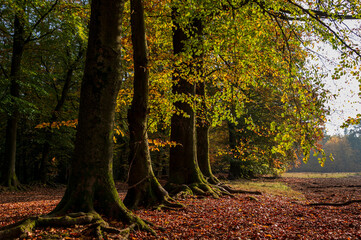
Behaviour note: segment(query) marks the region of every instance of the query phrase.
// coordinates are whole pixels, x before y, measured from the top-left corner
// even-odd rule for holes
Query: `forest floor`
[[[228,196],[216,199],[210,197],[200,198],[190,196],[180,200],[187,208],[180,210],[139,210],[135,211],[137,215],[155,224],[154,228],[157,233],[156,237],[144,232],[137,231],[130,234],[130,239],[361,239],[361,203],[354,203],[343,206],[310,206],[309,203],[325,202],[330,203],[343,203],[350,200],[361,199],[361,176],[352,176],[336,178],[314,178],[284,177],[276,179],[259,179],[251,181],[230,182],[234,187],[255,188],[262,191],[264,195],[235,194],[234,198]],[[30,190],[23,192],[0,192],[0,227],[33,215],[46,214],[54,208],[61,198],[65,189],[64,187],[50,188],[35,187]],[[72,228],[52,228],[38,229],[33,233],[28,235],[28,239],[83,239],[81,233],[85,226],[76,226]],[[121,196],[125,195],[125,185],[118,182],[117,186]],[[117,222],[109,220],[112,226],[121,227]],[[107,235],[108,239],[117,239],[117,236]]]

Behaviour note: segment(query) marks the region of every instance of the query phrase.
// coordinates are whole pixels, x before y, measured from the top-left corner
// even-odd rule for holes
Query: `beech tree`
[[[216,184],[221,183],[213,173],[211,165],[209,152],[210,148],[209,132],[211,124],[207,115],[209,115],[206,103],[206,91],[205,87],[206,83],[204,82],[198,82],[196,88],[196,92],[198,96],[199,94],[200,100],[200,106],[197,110],[197,123],[196,127],[197,149],[197,160],[201,171],[206,178],[208,182],[212,184]]]
[[[146,37],[144,15],[144,8],[142,0],[131,0],[131,24],[133,51],[134,69],[134,93],[132,103],[128,113],[128,125],[130,136],[129,146],[130,144],[129,163],[130,167],[128,183],[129,187],[123,203],[130,208],[134,208],[142,206],[147,207],[159,205],[165,205],[169,207],[180,207],[180,204],[172,203],[167,191],[160,185],[153,172],[148,142],[147,124],[148,118],[147,118],[149,106],[148,102],[149,94],[149,83],[148,50],[146,41]]]
[[[199,49],[197,50],[201,52],[199,56],[194,55],[195,62],[194,64],[196,67],[198,74],[198,80],[196,84],[196,97],[198,98],[198,102],[196,108],[196,138],[197,160],[200,169],[202,173],[205,177],[208,182],[212,184],[217,184],[221,182],[214,176],[212,170],[210,160],[209,152],[210,148],[209,135],[209,131],[211,126],[210,117],[210,113],[207,104],[207,96],[206,85],[208,80],[205,76],[204,61],[204,55],[203,42],[202,38],[204,37],[203,28],[204,28],[205,16],[198,16],[194,21],[194,26],[196,29],[196,45],[192,47]]]
[[[32,218],[1,229],[0,238],[11,238],[16,237],[25,232],[31,231],[36,226],[83,224],[90,223],[95,223],[94,228],[100,239],[101,229],[108,231],[107,223],[101,218],[99,214],[117,219],[129,224],[135,223],[139,228],[148,229],[147,225],[141,220],[132,214],[123,204],[116,190],[112,175],[113,135],[115,104],[120,84],[120,73],[121,69],[120,62],[120,32],[123,14],[124,1],[110,0],[105,1],[99,0],[93,0],[91,4],[91,13],[88,44],[84,74],[81,90],[79,116],[74,153],[69,180],[66,191],[61,201],[53,211],[45,216]]]
[[[169,170],[169,179],[166,188],[172,193],[176,193],[182,191],[186,191],[197,194],[209,194],[216,196],[222,193],[226,193],[223,189],[213,186],[207,182],[199,167],[197,159],[196,128],[196,119],[194,103],[192,99],[196,93],[196,77],[201,67],[199,61],[201,57],[197,53],[198,48],[191,48],[189,51],[189,43],[196,38],[202,36],[202,31],[201,20],[194,16],[186,23],[180,21],[182,12],[175,5],[172,9],[173,33],[173,52],[175,56],[181,58],[180,63],[175,63],[172,78],[175,83],[172,90],[174,94],[182,97],[184,99],[178,100],[174,103],[177,112],[171,117],[171,133],[170,140],[178,144],[170,149]],[[205,144],[206,142],[200,143]]]
[[[6,130],[5,153],[4,158],[3,184],[8,187],[14,187],[16,188],[20,185],[15,172],[16,152],[16,143],[17,127],[19,116],[18,108],[14,106],[12,112],[8,117],[7,125]],[[20,96],[20,89],[19,82],[21,62],[22,57],[24,50],[25,41],[24,30],[24,25],[18,14],[16,14],[14,20],[13,50],[11,64],[11,71],[10,75],[11,81],[10,93],[14,100]]]
[[[342,18],[342,15],[333,12],[332,7],[327,8],[322,5],[324,11],[306,9],[292,1],[281,2],[261,1],[242,1],[238,2],[228,1],[223,3],[212,5],[213,14],[220,20],[227,12],[228,16],[233,16],[232,20],[223,20],[220,25],[215,21],[209,21],[208,34],[215,35],[209,28],[218,33],[222,31],[213,51],[213,60],[219,57],[222,61],[223,68],[231,66],[235,80],[230,80],[230,75],[224,77],[224,87],[217,96],[226,102],[230,102],[242,100],[249,101],[243,92],[249,88],[262,88],[266,86],[276,94],[283,94],[280,100],[282,116],[289,116],[288,120],[280,117],[280,124],[275,120],[267,126],[268,130],[256,125],[257,119],[252,120],[252,116],[245,117],[245,128],[261,135],[270,132],[276,133],[274,147],[266,148],[268,152],[285,159],[289,158],[290,153],[303,153],[307,159],[312,148],[323,152],[317,144],[317,139],[322,137],[322,125],[327,111],[323,106],[326,96],[312,89],[323,88],[318,79],[312,80],[300,77],[299,70],[304,67],[297,59],[306,57],[299,47],[302,36],[301,31],[313,31],[320,35],[322,39],[330,41],[336,45],[340,44],[351,50],[351,45],[347,44],[332,28],[323,22],[321,18]],[[171,149],[170,164],[170,183],[182,178],[187,179],[190,171],[194,176],[198,176],[197,171],[188,169],[198,169],[199,161],[193,161],[195,152],[192,138],[193,101],[196,73],[196,62],[192,53],[202,51],[200,47],[194,45],[197,29],[194,24],[196,17],[204,12],[203,7],[208,1],[189,1],[193,4],[199,4],[196,11],[191,7],[172,11],[184,16],[178,17],[179,21],[175,23],[173,39],[174,53],[182,56],[183,66],[183,71],[175,70],[173,92],[177,95],[182,95],[182,100],[175,103],[176,109],[180,109],[177,114],[172,116],[171,133],[171,140],[181,143],[176,147]],[[233,112],[223,107],[215,113],[225,119],[229,118],[236,122],[238,117],[248,111],[247,106],[243,103],[238,102],[237,111]],[[270,169],[277,165],[284,169],[287,164],[270,161]],[[207,144],[207,140],[197,141],[198,149]],[[178,170],[184,168],[182,161],[193,163],[185,170]],[[189,118],[187,123],[175,119]],[[291,20],[302,20],[302,26]],[[344,18],[352,19],[357,16],[344,16]],[[222,85],[223,78],[215,84]],[[273,81],[269,79],[271,75],[276,76]],[[231,27],[225,30],[227,23]],[[260,155],[264,150],[257,150]],[[298,159],[293,156],[292,160]],[[184,153],[178,150],[183,149]],[[218,64],[213,61],[213,65]]]
[[[173,192],[190,191],[199,194],[211,194],[217,197],[224,189],[210,184],[201,172],[197,159],[196,136],[195,101],[197,78],[206,74],[198,66],[200,54],[197,46],[197,37],[203,35],[197,21],[202,3],[207,3],[217,13],[212,13],[217,19],[207,24],[207,34],[219,29],[211,36],[206,35],[207,45],[214,46],[203,59],[210,60],[206,68],[214,80],[214,88],[221,84],[219,94],[212,96],[215,102],[226,105],[233,99],[239,99],[237,112],[233,116],[228,109],[219,108],[214,111],[223,120],[236,117],[246,110],[242,101],[246,99],[241,89],[251,83],[253,87],[268,85],[274,90],[291,84],[293,70],[288,68],[292,63],[269,44],[263,44],[272,40],[269,35],[274,31],[263,31],[262,25],[267,22],[262,14],[268,13],[268,21],[274,17],[283,19],[309,12],[305,11],[300,13],[293,8],[288,9],[286,3],[291,1],[218,1],[194,1],[188,0],[186,5],[180,1],[172,6],[173,35],[172,40],[174,54],[172,72],[175,113],[171,120],[171,140],[178,144],[171,148],[169,181],[166,188]],[[1,229],[0,237],[9,238],[30,230],[35,226],[62,225],[93,223],[97,233],[110,230],[100,214],[118,219],[130,224],[134,223],[141,228],[148,229],[147,225],[128,211],[122,203],[115,188],[112,173],[114,110],[121,80],[121,43],[120,38],[124,1],[108,0],[93,0],[91,4],[92,8],[87,56],[82,85],[77,133],[68,186],[62,199],[54,211],[45,216],[33,218]],[[134,49],[134,99],[129,113],[131,144],[131,154],[129,162],[140,169],[132,167],[129,181],[131,186],[125,202],[130,206],[149,205],[167,200],[167,196],[154,177],[150,163],[149,152],[147,141],[148,81],[149,76],[144,30],[144,20],[141,0],[132,0],[132,40]],[[293,129],[287,128],[287,124],[282,124],[277,142],[283,143],[282,138],[292,138]],[[270,78],[275,81],[263,81],[265,76],[273,73],[280,74],[286,78]],[[314,141],[307,139],[307,131],[303,131],[302,140],[306,141],[306,153]],[[302,96],[313,92],[299,87],[297,94]],[[282,101],[289,108],[293,107],[287,94]],[[228,18],[231,15],[242,14],[237,20]],[[155,193],[156,197],[150,200],[148,195]],[[220,77],[218,69],[227,73]],[[315,126],[306,122],[308,130]],[[188,11],[182,11],[181,6],[189,7]],[[282,8],[284,14],[274,14]],[[227,65],[231,65],[232,71],[227,71]],[[201,85],[199,96],[203,95]],[[286,40],[290,36],[283,33]],[[220,16],[223,10],[229,10]],[[249,120],[249,125],[253,126],[253,122]],[[236,91],[231,92],[232,86]],[[278,150],[283,151],[282,146]]]

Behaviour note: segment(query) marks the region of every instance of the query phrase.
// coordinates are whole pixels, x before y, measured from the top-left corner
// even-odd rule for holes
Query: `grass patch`
[[[302,172],[299,172],[295,173],[286,173],[282,174],[282,177],[286,177],[301,178],[342,178],[356,176],[361,176],[361,173],[321,173]]]
[[[289,187],[284,183],[280,182],[273,182],[253,181],[249,181],[243,180],[245,181],[230,181],[228,184],[235,188],[245,190],[255,191],[259,191],[263,193],[277,196],[281,196],[288,197],[295,200],[305,200],[304,195],[300,192],[296,191]]]

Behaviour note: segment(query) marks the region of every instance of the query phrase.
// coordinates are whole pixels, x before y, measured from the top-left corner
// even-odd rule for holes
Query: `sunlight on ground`
[[[304,195],[301,193],[292,189],[285,184],[286,183],[278,182],[268,182],[248,181],[232,181],[228,183],[233,187],[239,189],[253,191],[259,191],[266,194],[269,194],[277,196],[282,196],[290,198],[296,200],[305,200]]]
[[[301,178],[340,178],[356,176],[360,176],[361,174],[361,173],[321,173],[302,172],[298,173],[286,173],[282,174],[282,177],[286,177]]]

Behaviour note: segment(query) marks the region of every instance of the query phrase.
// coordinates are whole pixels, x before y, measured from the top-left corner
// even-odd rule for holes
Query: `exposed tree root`
[[[103,221],[98,214],[84,213],[75,213],[59,217],[43,216],[31,217],[29,218],[2,228],[0,230],[0,239],[11,239],[19,237],[25,237],[27,233],[32,232],[33,229],[37,227],[42,227],[49,226],[53,227],[66,226],[71,226],[76,224],[83,225],[97,222],[98,221]]]
[[[312,203],[306,205],[308,206],[345,206],[349,205],[353,203],[361,203],[361,199],[356,199],[358,200],[351,200],[346,202],[340,203],[326,203],[322,202],[318,203]]]
[[[21,184],[22,185],[15,186],[5,187],[4,186],[3,191],[25,191],[29,189],[25,186]]]
[[[185,208],[186,207],[182,204],[177,202],[172,198],[168,195],[169,196],[165,197],[161,204],[158,205],[154,207],[154,209],[159,210],[166,209],[171,210],[175,210],[183,208]]]
[[[194,183],[189,185],[181,184],[183,185],[178,184],[168,183],[165,187],[171,195],[173,195],[177,198],[183,198],[187,196],[188,195],[195,195],[200,197],[211,196],[215,198],[219,198],[220,196],[225,195],[232,196],[232,194],[228,191],[220,186],[207,183]]]
[[[166,209],[173,210],[174,210],[186,207],[183,204],[179,203],[167,194],[168,195],[163,196],[156,196],[158,197],[153,196],[153,199],[148,197],[147,202],[138,203],[140,199],[146,200],[143,198],[139,197],[132,201],[130,205],[128,203],[127,206],[130,209],[136,209],[140,206],[146,208],[152,208],[156,210]]]
[[[34,228],[41,227],[68,227],[76,225],[86,225],[91,224],[89,227],[82,231],[82,235],[93,238],[99,239],[103,239],[104,235],[103,233],[111,233],[116,234],[123,239],[127,239],[131,230],[135,228],[148,231],[155,235],[155,232],[144,222],[139,218],[136,217],[133,224],[128,227],[124,229],[119,229],[110,227],[108,223],[102,219],[98,213],[94,212],[86,213],[81,212],[79,213],[71,213],[61,216],[48,215],[42,216],[32,217],[10,225],[0,228],[0,240],[5,240],[26,237],[28,233],[32,232]]]
[[[47,180],[46,182],[36,181],[33,182],[29,184],[32,188],[32,186],[44,187],[57,188],[58,186],[57,184],[51,181]]]
[[[161,186],[155,177],[150,178],[145,180],[133,187],[129,188],[126,196],[123,202],[127,207],[129,209],[136,209],[139,207],[150,208],[159,209],[157,210],[164,209],[175,209],[184,208],[184,205],[177,202],[173,198],[169,196],[168,192]]]
[[[96,223],[89,226],[89,227],[82,231],[82,235],[85,236],[91,237],[95,237],[98,239],[102,239],[104,238],[103,234],[104,232],[113,234],[117,234],[118,237],[122,239],[128,239],[130,232],[130,231],[136,227],[136,224],[131,225],[128,227],[124,229],[119,229],[108,226],[108,224],[98,223]]]
[[[212,174],[209,176],[204,176],[206,179],[208,183],[216,185],[220,183],[221,182],[217,177]]]
[[[20,182],[15,174],[11,174],[11,175],[2,180],[1,185],[7,188],[8,190],[13,191],[19,191],[27,189],[20,183]]]
[[[17,181],[15,182],[8,182],[10,183],[4,182],[6,183],[1,184],[1,188],[0,191],[23,191],[27,190],[27,187],[26,187],[19,182]]]

